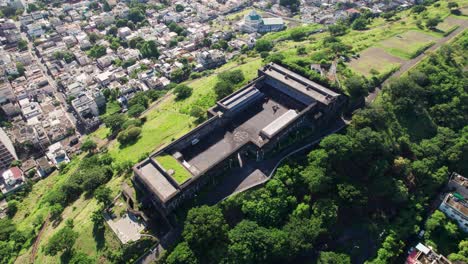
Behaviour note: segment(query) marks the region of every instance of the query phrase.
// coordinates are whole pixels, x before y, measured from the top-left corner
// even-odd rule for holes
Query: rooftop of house
[[[409,255],[406,260],[406,264],[450,264],[452,263],[448,260],[442,255],[438,254],[429,247],[426,246],[421,243],[418,243],[418,244],[415,248]]]
[[[449,194],[448,193],[444,200],[444,203],[455,209],[466,217],[468,218],[468,203],[464,197],[457,193]]]

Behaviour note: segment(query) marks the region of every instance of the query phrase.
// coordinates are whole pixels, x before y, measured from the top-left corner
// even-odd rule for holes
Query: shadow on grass
[[[93,229],[93,236],[96,243],[96,247],[98,251],[104,248],[105,244],[105,227],[94,224]],[[104,225],[104,223],[101,224]]]
[[[68,250],[64,251],[60,257],[60,262],[63,263],[69,263],[71,259],[73,256],[73,251],[71,250]]]

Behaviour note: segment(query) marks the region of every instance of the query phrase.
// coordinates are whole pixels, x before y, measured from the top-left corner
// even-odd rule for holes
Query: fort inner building
[[[258,70],[258,76],[242,88],[217,102],[215,106],[208,110],[208,120],[203,123],[188,133],[134,166],[134,181],[136,186],[149,195],[154,206],[161,214],[166,215],[173,211],[182,202],[193,197],[197,191],[214,177],[219,177],[223,171],[234,166],[241,167],[246,160],[261,161],[284,139],[292,133],[307,130],[318,130],[326,128],[329,123],[339,118],[346,101],[345,96],[339,94],[296,73],[276,64],[269,64]]]

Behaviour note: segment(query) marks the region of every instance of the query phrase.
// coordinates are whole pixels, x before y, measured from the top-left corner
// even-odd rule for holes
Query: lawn
[[[185,169],[175,158],[170,155],[162,155],[155,158],[157,162],[161,165],[166,172],[170,170],[174,171],[173,172],[172,176],[176,181],[179,185],[183,183],[190,178],[191,178],[191,175],[188,170]]]
[[[109,101],[108,103],[107,101],[105,112],[100,116],[103,117],[114,114],[118,112],[120,112],[121,108],[120,104],[116,101]]]
[[[391,54],[400,57],[404,59],[410,59],[415,57],[423,51],[431,46],[437,38],[431,35],[427,34],[417,31],[410,30],[402,34],[398,34],[392,37],[382,41],[376,44]]]
[[[354,59],[348,64],[352,70],[367,77],[371,75],[374,70],[378,74],[384,74],[399,68],[403,60],[386,52],[384,49],[372,47],[365,50],[360,53],[360,57],[358,59]]]

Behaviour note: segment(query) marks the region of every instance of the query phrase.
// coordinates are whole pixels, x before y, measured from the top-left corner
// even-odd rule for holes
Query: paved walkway
[[[289,157],[299,152],[312,149],[323,137],[335,133],[344,128],[347,124],[345,120],[339,119],[332,126],[317,137],[314,138],[309,141],[302,141],[287,147],[272,157],[258,162],[250,160],[250,161],[245,160],[242,168],[237,167],[230,170],[220,181],[209,194],[202,197],[200,197],[200,203],[203,204],[213,205],[229,197],[257,186],[263,184],[271,178],[281,163]]]
[[[375,100],[378,94],[385,85],[387,85],[391,79],[399,77],[404,73],[408,71],[416,65],[423,59],[425,58],[428,52],[432,52],[438,49],[444,44],[448,42],[464,31],[468,26],[468,20],[463,20],[463,23],[455,30],[448,35],[442,38],[437,40],[435,44],[415,58],[409,60],[402,64],[398,71],[394,73],[382,83],[381,87],[378,87],[371,93],[366,97],[366,102],[371,103]]]

